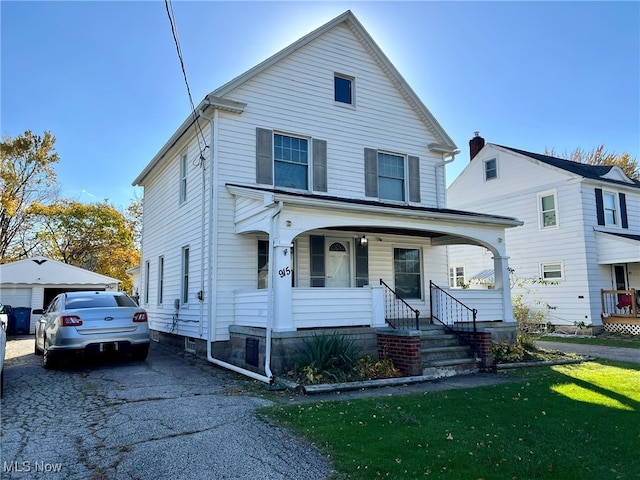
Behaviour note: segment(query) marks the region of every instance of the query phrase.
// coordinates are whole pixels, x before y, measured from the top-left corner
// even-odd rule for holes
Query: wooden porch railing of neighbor
[[[625,318],[630,319],[640,318],[640,299],[639,297],[640,291],[633,289],[627,290],[601,290],[602,304],[602,320],[614,318],[618,321]]]
[[[380,278],[380,283],[384,288],[385,321],[394,329],[411,329],[420,330],[419,321],[420,311],[412,307],[403,299]]]
[[[447,329],[461,338],[472,347],[474,355],[478,357],[478,350],[477,327],[476,323],[477,317],[477,309],[470,308],[461,302],[430,280],[430,299],[431,321],[442,325]]]

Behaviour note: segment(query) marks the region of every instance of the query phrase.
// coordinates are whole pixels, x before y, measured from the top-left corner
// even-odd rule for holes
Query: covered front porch
[[[390,325],[385,309],[385,290],[389,288],[415,311],[419,311],[421,321],[429,322],[431,314],[430,285],[434,284],[449,291],[449,277],[446,246],[454,244],[480,245],[492,251],[496,275],[495,290],[455,290],[455,297],[469,308],[477,310],[477,321],[513,323],[504,230],[521,224],[513,218],[406,205],[391,205],[373,201],[353,200],[249,186],[227,185],[235,200],[235,234],[255,237],[258,249],[257,288],[236,290],[234,294],[234,325],[283,332],[313,329],[361,327],[381,328]]]

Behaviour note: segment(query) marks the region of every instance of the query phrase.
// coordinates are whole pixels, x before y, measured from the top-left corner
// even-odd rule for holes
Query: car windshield
[[[65,309],[72,309],[95,308],[106,307],[135,307],[137,306],[133,300],[127,296],[123,295],[100,295],[92,294],[94,295],[81,296],[67,297],[65,303]]]

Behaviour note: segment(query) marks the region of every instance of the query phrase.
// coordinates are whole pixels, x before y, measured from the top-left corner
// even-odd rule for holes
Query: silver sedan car
[[[134,300],[122,292],[92,291],[88,292],[69,292],[60,294],[53,299],[45,311],[33,311],[42,314],[35,327],[35,354],[43,354],[43,366],[47,369],[55,368],[62,357],[77,354],[131,353],[136,360],[146,360],[150,343],[148,323],[146,311],[137,305]]]

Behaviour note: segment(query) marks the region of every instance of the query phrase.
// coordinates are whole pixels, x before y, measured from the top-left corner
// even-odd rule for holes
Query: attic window
[[[354,80],[352,77],[336,74],[334,76],[334,100],[337,102],[350,105],[353,105],[353,86]]]
[[[489,180],[496,179],[497,177],[497,160],[494,158],[488,160],[484,162],[485,178],[485,180]]]

